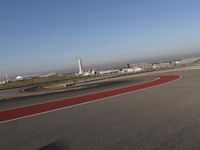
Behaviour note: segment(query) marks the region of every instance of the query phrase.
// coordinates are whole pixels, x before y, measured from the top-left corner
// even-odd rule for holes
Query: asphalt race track
[[[41,113],[48,112],[54,110],[56,110],[80,104],[91,102],[97,100],[103,100],[103,99],[111,97],[116,96],[130,92],[141,90],[145,89],[146,88],[160,85],[166,83],[176,80],[180,78],[180,76],[176,75],[170,75],[166,76],[159,76],[158,79],[141,84],[125,87],[119,88],[101,92],[95,93],[77,97],[60,100],[32,105],[23,107],[13,108],[6,110],[4,110],[0,111],[0,122],[6,121],[10,121],[11,120],[25,117]]]
[[[175,78],[167,81],[173,81],[166,84],[156,84],[149,88],[144,88],[133,90],[138,84],[134,84],[131,89],[129,84],[128,88],[122,87],[118,90],[120,87],[114,88],[115,93],[109,90],[110,95],[104,91],[103,98],[101,89],[99,92],[101,96],[94,99],[94,95],[88,93],[84,100],[79,103],[75,103],[68,105],[63,106],[60,110],[54,111],[45,110],[41,111],[47,113],[31,116],[30,115],[40,113],[40,112],[29,114],[27,118],[19,118],[25,116],[15,116],[20,113],[16,109],[21,111],[25,106],[20,104],[13,108],[5,106],[1,107],[0,117],[2,122],[0,124],[0,149],[5,150],[34,150],[39,149],[49,144],[71,150],[84,150],[95,149],[99,150],[104,149],[108,150],[115,149],[120,150],[135,149],[140,150],[145,149],[149,150],[162,149],[174,149],[179,150],[200,149],[200,74],[200,70],[189,70],[191,71],[174,72],[156,75],[155,76],[165,77],[170,76]],[[151,84],[159,81],[159,79],[154,80],[139,84],[139,85]],[[45,106],[48,104],[55,104],[56,100],[49,102],[45,102]],[[34,111],[36,108],[29,106],[29,110]],[[8,113],[14,115],[15,117],[8,117]],[[64,102],[67,103],[70,99],[66,98]],[[14,118],[18,120],[7,121]],[[179,75],[183,77],[178,80]],[[78,100],[72,98],[74,102]],[[88,102],[86,99],[91,103],[82,104]],[[78,99],[81,99],[78,94]],[[166,81],[161,83],[166,83]],[[12,101],[7,103],[12,103]]]
[[[86,86],[73,90],[65,92],[59,92],[51,93],[40,95],[34,96],[22,97],[5,100],[0,99],[0,110],[3,110],[18,107],[26,106],[35,104],[48,102],[51,101],[55,101],[68,98],[74,97],[91,94],[92,93],[96,93],[100,91],[105,91],[110,90],[114,88],[119,88],[128,86],[133,85],[140,84],[144,82],[151,81],[157,78],[152,76],[146,77],[137,77],[127,76],[125,77],[119,78],[106,80],[98,82],[99,83],[92,83]],[[13,94],[13,90],[7,90],[3,92],[3,93],[4,96],[9,95],[11,92],[12,94],[17,96],[19,92],[15,91]],[[28,94],[28,95],[36,93],[34,92],[23,92],[25,93],[24,95]],[[1,92],[0,95],[2,94]]]

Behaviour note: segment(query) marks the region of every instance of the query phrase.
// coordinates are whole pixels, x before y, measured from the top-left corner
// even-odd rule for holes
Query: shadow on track
[[[64,143],[60,141],[56,141],[54,142],[49,144],[37,150],[69,150],[69,146],[64,144],[62,144]]]

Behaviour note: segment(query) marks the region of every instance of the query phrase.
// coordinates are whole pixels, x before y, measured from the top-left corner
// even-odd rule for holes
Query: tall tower
[[[83,74],[84,73],[83,69],[83,65],[81,59],[82,58],[78,58],[78,62],[79,70],[79,74]]]
[[[7,83],[9,82],[9,78],[7,72],[5,76],[6,80],[6,84]]]

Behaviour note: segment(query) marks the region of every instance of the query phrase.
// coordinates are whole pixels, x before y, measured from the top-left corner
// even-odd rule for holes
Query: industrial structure
[[[85,76],[89,76],[98,74],[97,73],[97,71],[95,70],[84,71],[84,69],[82,61],[80,57],[78,59],[78,64],[79,70],[78,75]]]
[[[78,74],[80,75],[84,74],[84,71],[82,61],[80,57],[78,59],[79,72]]]
[[[78,71],[77,75],[85,76],[100,75],[108,74],[119,73],[131,73],[143,71],[145,69],[138,67],[140,66],[136,66],[130,67],[130,64],[127,64],[127,68],[119,69],[103,70],[99,71],[95,70],[84,71],[83,66],[83,64],[81,59],[79,56],[78,61],[79,73]]]

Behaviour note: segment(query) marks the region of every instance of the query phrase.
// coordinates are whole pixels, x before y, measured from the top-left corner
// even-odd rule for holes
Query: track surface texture
[[[122,150],[146,150],[175,149],[177,150],[200,149],[200,91],[200,70],[191,70],[189,71],[175,72],[163,74],[164,75],[178,74],[182,76],[182,79],[168,84],[164,84],[157,87],[149,88],[141,91],[133,92],[113,97],[108,98],[102,101],[97,101],[83,105],[67,108],[61,110],[13,121],[2,123],[0,125],[0,149],[5,150],[35,150],[50,144],[70,150],[86,150],[90,149],[101,150]]]
[[[169,75],[167,76],[159,76],[158,79],[141,84],[118,88],[117,89],[113,89],[106,91],[95,93],[82,96],[75,97],[66,99],[43,103],[32,105],[4,110],[0,111],[0,122],[16,119],[33,115],[41,113],[47,112],[64,108],[71,106],[72,106],[89,102],[92,102],[96,100],[103,100],[106,98],[116,96],[130,92],[136,91],[139,90],[143,90],[143,89],[155,86],[173,81],[174,81],[180,78],[180,76],[176,75]]]
[[[140,84],[144,82],[151,81],[157,78],[155,77],[135,77],[129,76],[131,77],[125,77],[108,80],[105,80],[98,83],[94,83],[84,87],[85,88],[82,87],[79,89],[68,91],[51,93],[39,95],[35,96],[23,97],[8,99],[3,100],[2,98],[0,101],[0,110],[3,110],[16,107],[20,107],[30,105],[47,102],[51,101],[55,101],[63,99],[85,95],[92,94],[90,93],[95,93],[101,91],[110,90],[114,88],[118,88],[126,86]],[[10,91],[10,90],[4,92],[3,96],[9,95]],[[23,92],[30,94],[35,92]],[[0,95],[2,94],[1,92]]]

